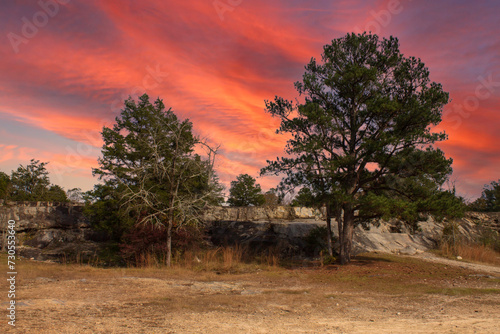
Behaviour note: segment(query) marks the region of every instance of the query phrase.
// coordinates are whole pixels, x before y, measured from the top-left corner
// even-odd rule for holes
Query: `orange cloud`
[[[152,98],[160,97],[182,118],[190,118],[198,134],[221,146],[219,172],[226,184],[242,172],[256,176],[267,160],[282,156],[286,138],[273,133],[279,123],[264,112],[264,102],[278,95],[288,99],[297,97],[292,83],[301,79],[306,64],[312,56],[319,60],[323,45],[357,28],[363,30],[377,22],[382,36],[393,34],[400,38],[401,48],[405,55],[420,57],[430,69],[432,79],[443,84],[454,100],[447,109],[463,103],[469,97],[474,97],[481,77],[492,75],[494,83],[500,81],[498,51],[497,19],[492,8],[499,5],[491,2],[456,5],[450,0],[426,4],[401,0],[396,8],[393,1],[317,1],[313,3],[282,1],[245,1],[220,15],[211,2],[146,0],[141,2],[92,1],[70,2],[15,54],[8,42],[0,44],[0,112],[26,126],[36,127],[82,143],[80,158],[68,159],[67,144],[55,145],[42,152],[24,144],[14,148],[11,141],[0,148],[2,165],[35,154],[54,160],[52,165],[64,170],[65,180],[72,177],[92,180],[88,175],[96,160],[102,141],[99,134],[103,125],[110,125],[127,97],[147,92]],[[499,133],[500,87],[494,87],[489,98],[480,100],[480,105],[457,125],[448,118],[437,128],[448,131],[451,140],[440,144],[446,154],[455,158],[455,177],[463,178],[464,190],[478,195],[485,177],[498,178],[494,167],[483,167],[497,162]],[[35,3],[5,5],[3,25],[6,31],[20,32],[20,17],[32,15],[39,9]],[[277,180],[263,177],[262,186],[274,186]],[[31,137],[28,127],[19,134]]]

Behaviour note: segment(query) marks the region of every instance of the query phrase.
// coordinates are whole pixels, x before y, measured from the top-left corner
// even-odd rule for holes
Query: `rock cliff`
[[[82,214],[82,206],[68,203],[46,202],[0,202],[0,229],[2,233],[1,246],[3,251],[5,243],[5,229],[9,220],[14,220],[18,245],[17,250],[19,255],[40,260],[60,260],[65,258],[73,260],[79,257],[84,261],[99,251],[99,241],[103,239],[101,234],[92,230]]]
[[[295,208],[278,206],[274,208],[256,207],[237,208],[221,207],[214,208],[205,214],[207,232],[213,244],[218,245],[238,243],[256,252],[268,250],[278,251],[282,256],[309,256],[316,251],[310,249],[310,237],[311,231],[325,227],[324,215],[320,210],[308,208]],[[7,222],[11,219],[16,221],[19,255],[42,260],[50,259],[55,260],[63,258],[72,259],[79,257],[84,261],[98,252],[103,240],[103,235],[91,229],[90,225],[82,215],[82,206],[65,203],[31,202],[0,202],[0,229],[2,233],[1,243],[3,248]],[[355,228],[354,254],[369,251],[396,252],[408,254],[423,251],[436,246],[442,235],[444,225],[429,217],[420,222],[418,231],[411,231],[398,221],[380,221],[379,225],[366,230],[359,227]],[[490,229],[500,231],[500,213],[477,213],[471,212],[461,219],[455,221],[462,236],[471,240],[479,238],[484,229]],[[333,220],[332,225],[333,233],[337,236],[337,224]]]

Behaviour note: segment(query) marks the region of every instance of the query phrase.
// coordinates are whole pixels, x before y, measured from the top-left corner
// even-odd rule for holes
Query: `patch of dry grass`
[[[239,245],[207,249],[193,249],[182,252],[176,252],[173,254],[171,267],[168,271],[180,273],[188,271],[200,272],[235,273],[241,273],[254,272],[258,270],[280,270],[280,261],[275,251],[271,250],[265,253],[258,255],[251,253],[247,247],[243,247]],[[127,266],[128,269],[142,269],[151,271],[167,269],[167,264],[166,257],[151,253],[149,254],[142,254],[135,259],[136,264]]]
[[[439,252],[442,256],[455,258],[459,256],[466,260],[474,262],[486,263],[489,264],[500,265],[500,253],[486,246],[475,244],[464,243],[462,244],[451,245],[447,243],[443,243],[440,248]]]
[[[181,254],[177,254],[174,258],[173,265],[174,268],[201,271],[212,271],[238,273],[251,272],[258,270],[269,270],[273,268],[277,269],[279,265],[278,257],[272,252],[258,256],[251,256],[247,248],[237,245],[206,250],[188,251]]]
[[[97,268],[86,265],[70,264],[58,264],[21,259],[17,263],[20,281],[35,280],[41,277],[60,281],[81,279],[107,281],[128,277],[167,279],[194,280],[201,282],[226,281],[237,281],[244,282],[257,280],[280,288],[275,289],[272,294],[287,295],[299,295],[305,293],[315,293],[314,286],[318,286],[325,293],[323,286],[329,291],[346,291],[355,293],[374,292],[390,295],[420,296],[428,294],[458,295],[483,294],[482,288],[497,288],[498,280],[491,283],[496,286],[488,286],[486,279],[475,278],[472,271],[456,267],[448,267],[442,264],[425,262],[417,259],[387,254],[366,254],[356,257],[351,264],[345,266],[335,265],[288,269],[274,265],[268,258],[263,257],[260,263],[248,263],[242,260],[244,252],[237,248],[220,248],[215,250],[197,253],[187,253],[170,268],[155,264],[145,267],[113,268]],[[6,268],[6,254],[0,254],[1,268]],[[478,281],[483,283],[471,287],[470,284]],[[492,290],[487,293],[498,293]],[[459,290],[470,288],[473,290]]]

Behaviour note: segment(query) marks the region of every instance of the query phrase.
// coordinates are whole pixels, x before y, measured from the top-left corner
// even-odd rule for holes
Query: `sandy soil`
[[[284,269],[235,274],[183,272],[144,272],[127,270],[55,272],[51,275],[39,276],[40,272],[26,272],[26,278],[19,282],[16,329],[10,328],[2,318],[0,331],[7,333],[248,333],[499,333],[500,319],[500,281],[472,268],[449,267],[445,264],[411,262],[398,263],[382,260],[378,261],[358,261],[347,267]],[[64,270],[64,266],[54,266],[54,270]],[[492,267],[491,275],[498,271],[499,267]]]

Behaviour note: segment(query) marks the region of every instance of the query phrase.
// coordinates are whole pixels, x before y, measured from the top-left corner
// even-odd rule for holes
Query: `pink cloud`
[[[38,152],[32,148],[0,148],[3,163],[17,159],[29,159],[35,152],[54,160],[53,166],[65,166],[67,178],[74,174],[91,180],[84,171],[96,166],[97,149],[102,143],[99,133],[103,125],[112,123],[125,98],[146,92],[153,98],[159,97],[182,118],[190,118],[198,134],[217,144],[222,144],[219,169],[220,177],[227,183],[242,172],[256,176],[267,160],[282,156],[286,138],[274,134],[278,121],[264,112],[264,101],[279,95],[291,100],[297,96],[292,83],[301,79],[305,64],[313,57],[319,58],[324,44],[358,27],[362,30],[377,21],[382,36],[394,35],[400,38],[401,48],[405,55],[420,57],[430,69],[431,79],[442,83],[453,99],[447,110],[475,96],[480,76],[492,75],[495,81],[500,81],[499,42],[493,4],[457,3],[449,1],[426,3],[400,0],[401,10],[382,21],[394,1],[320,1],[312,3],[276,1],[246,1],[224,13],[222,21],[212,2],[187,1],[177,2],[148,0],[138,3],[131,1],[71,2],[15,55],[9,43],[0,43],[0,110],[11,118],[90,145],[95,149],[79,162],[68,163],[64,145]],[[498,170],[488,164],[497,163],[499,134],[500,87],[489,98],[481,100],[480,105],[457,125],[447,119],[438,127],[449,132],[450,141],[440,144],[446,154],[455,158],[455,176],[462,178],[463,190],[478,194],[485,178],[498,179]],[[3,14],[13,16],[5,21],[7,31],[20,31],[18,16],[31,14],[40,8],[27,4],[6,9]],[[262,185],[273,187],[278,180],[262,178]]]

